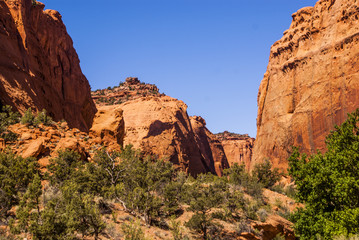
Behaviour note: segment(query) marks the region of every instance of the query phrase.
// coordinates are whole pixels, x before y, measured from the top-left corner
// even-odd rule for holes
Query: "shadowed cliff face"
[[[312,153],[317,149],[325,152],[325,136],[332,130],[334,126],[342,123],[346,118],[347,114],[359,107],[359,64],[358,60],[359,54],[359,6],[357,0],[321,0],[313,7],[303,8],[293,15],[293,21],[289,30],[285,31],[282,38],[271,47],[269,65],[259,88],[258,101],[257,134],[252,164],[268,158],[273,162],[274,166],[286,169],[288,165],[287,159],[291,151],[292,146],[298,146],[307,153]]]
[[[212,173],[216,173],[217,175],[222,176],[224,169],[229,168],[229,165],[226,154],[223,148],[221,141],[213,134],[207,129],[206,125],[206,121],[201,117],[197,116],[189,117],[195,136],[195,141],[208,168]]]
[[[79,60],[70,37],[67,32],[60,15],[57,11],[49,10],[43,11],[44,7],[42,3],[33,4],[31,0],[8,0],[0,2],[0,99],[3,104],[11,105],[21,112],[30,107],[34,110],[46,109],[51,116],[56,120],[66,119],[70,127],[75,127],[87,131],[91,125],[96,109],[91,97],[89,83],[80,68]]]

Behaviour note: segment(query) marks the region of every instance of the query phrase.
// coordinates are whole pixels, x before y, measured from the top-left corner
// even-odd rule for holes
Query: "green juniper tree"
[[[8,215],[8,211],[14,206],[18,204],[20,200],[22,194],[25,193],[28,186],[32,181],[35,175],[39,174],[39,166],[35,158],[29,158],[25,159],[10,152],[0,152],[0,221],[5,220]]]
[[[215,208],[221,207],[224,201],[223,190],[226,189],[226,184],[224,180],[220,178],[214,176],[210,174],[200,174],[194,182],[186,184],[186,193],[185,202],[190,206],[189,209],[195,213],[191,218],[186,224],[186,226],[202,234],[203,239],[209,239],[209,232],[211,228],[222,227],[213,221],[214,217],[211,211]]]
[[[289,172],[296,182],[298,193],[297,191],[296,197],[299,201],[305,204],[305,208],[301,209],[294,215],[292,219],[295,223],[295,230],[301,239],[316,239],[317,234],[325,239],[331,239],[336,235],[351,236],[359,232],[359,126],[359,109],[353,113],[348,115],[348,119],[340,126],[336,126],[335,129],[326,139],[327,152],[323,154],[319,152],[309,157],[295,149],[289,159],[290,167]]]

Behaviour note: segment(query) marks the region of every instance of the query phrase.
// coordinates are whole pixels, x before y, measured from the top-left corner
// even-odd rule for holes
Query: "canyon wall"
[[[53,10],[44,10],[44,4],[30,0],[1,0],[0,5],[0,103],[10,105],[16,110],[23,112],[30,107],[35,111],[45,109],[56,120],[66,119],[70,127],[75,127],[86,131],[91,127],[96,108],[92,100],[89,83],[82,73],[79,63],[79,59],[64,25],[58,12]]]
[[[287,160],[293,145],[298,147],[306,153],[313,153],[318,149],[325,152],[325,138],[335,125],[339,125],[346,119],[347,114],[359,107],[359,0],[319,0],[314,7],[306,7],[293,14],[293,21],[289,29],[285,31],[283,37],[272,46],[270,53],[269,65],[260,86],[258,96],[257,136],[254,149],[252,165],[265,159],[270,159],[275,167],[286,169],[288,165]]]
[[[223,147],[227,160],[228,158],[228,163],[231,168],[236,163],[240,165],[244,164],[247,171],[249,171],[251,166],[252,158],[254,143],[255,139],[250,137],[246,134],[242,135],[243,134],[238,134],[232,133],[225,131],[226,132],[216,134],[217,139],[218,139]]]

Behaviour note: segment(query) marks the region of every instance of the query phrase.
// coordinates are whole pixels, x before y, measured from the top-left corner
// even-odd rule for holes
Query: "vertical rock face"
[[[44,10],[44,5],[38,2],[34,5],[31,0],[6,0],[0,2],[0,99],[2,104],[9,104],[21,112],[30,107],[36,110],[46,109],[55,120],[65,119],[71,127],[75,127],[87,131],[91,125],[96,108],[91,98],[90,85],[80,69],[79,60],[70,37],[67,32],[60,15],[57,11],[49,10]]]
[[[206,122],[202,117],[194,116],[189,118],[195,135],[195,140],[207,167],[209,168],[211,172],[215,173],[220,176],[223,174],[223,170],[229,167],[228,161],[224,150],[221,142],[217,138],[214,134],[212,134],[206,127]]]
[[[117,105],[118,106],[100,106],[94,118],[92,126],[90,130],[90,136],[94,137],[96,142],[101,145],[106,146],[110,150],[114,149],[115,150],[120,150],[120,146],[124,145],[123,144],[124,132],[124,127],[123,112],[121,108]]]
[[[259,88],[258,101],[257,136],[254,149],[253,164],[269,157],[275,166],[283,169],[287,169],[287,159],[293,145],[298,146],[307,153],[312,153],[316,149],[325,150],[325,137],[336,124],[341,124],[346,118],[347,114],[359,107],[359,2],[355,0],[321,0],[313,7],[303,8],[293,15],[293,21],[289,30],[285,31],[283,37],[272,46],[268,68]]]
[[[125,127],[124,145],[131,144],[137,149],[141,149],[144,153],[157,155],[160,158],[170,161],[183,170],[193,175],[212,171],[210,166],[208,166],[196,143],[195,137],[190,120],[187,114],[187,107],[182,101],[166,96],[162,97],[147,97],[129,101],[120,105],[123,112],[123,116]]]
[[[248,171],[250,168],[253,148],[255,139],[250,137],[247,135],[236,134],[227,132],[216,134],[217,137],[220,141],[222,145],[230,167],[236,163],[240,165],[243,163]]]

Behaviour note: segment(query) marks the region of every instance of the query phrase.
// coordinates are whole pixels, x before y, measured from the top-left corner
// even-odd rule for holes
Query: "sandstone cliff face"
[[[70,37],[67,32],[60,15],[57,11],[49,10],[43,11],[44,7],[42,3],[33,4],[31,0],[7,0],[0,2],[0,103],[11,105],[21,112],[30,107],[34,110],[46,109],[55,120],[65,119],[71,127],[75,127],[87,131],[91,125],[96,108],[91,98],[89,83],[80,69],[79,60]]]
[[[166,96],[162,97],[149,97],[133,100],[120,105],[123,111],[123,116],[125,127],[125,132],[124,145],[131,144],[148,154],[153,154],[170,161],[190,174],[195,175],[213,170],[214,165],[212,162],[208,165],[201,153],[200,149],[198,148],[190,120],[187,114],[187,107],[182,101]]]
[[[221,141],[218,140],[216,136],[209,131],[206,127],[206,122],[202,117],[194,116],[189,118],[195,135],[195,140],[197,145],[206,164],[211,172],[215,172],[217,175],[222,176],[224,169],[229,168],[229,164],[224,150]]]
[[[341,124],[349,113],[356,109],[359,105],[359,64],[358,60],[359,54],[359,6],[357,0],[321,0],[313,7],[303,8],[293,15],[293,21],[289,30],[285,31],[282,39],[275,43],[271,48],[269,64],[259,89],[258,100],[257,137],[254,150],[253,163],[269,158],[277,168],[287,169],[287,161],[292,145],[298,146],[307,153],[312,153],[316,149],[325,150],[324,138],[333,128],[335,124]]]
[[[247,170],[249,171],[251,163],[252,155],[253,148],[255,139],[250,137],[247,135],[234,134],[228,132],[224,132],[219,134],[215,134],[220,141],[222,145],[230,167],[236,163],[240,165],[244,164]]]

